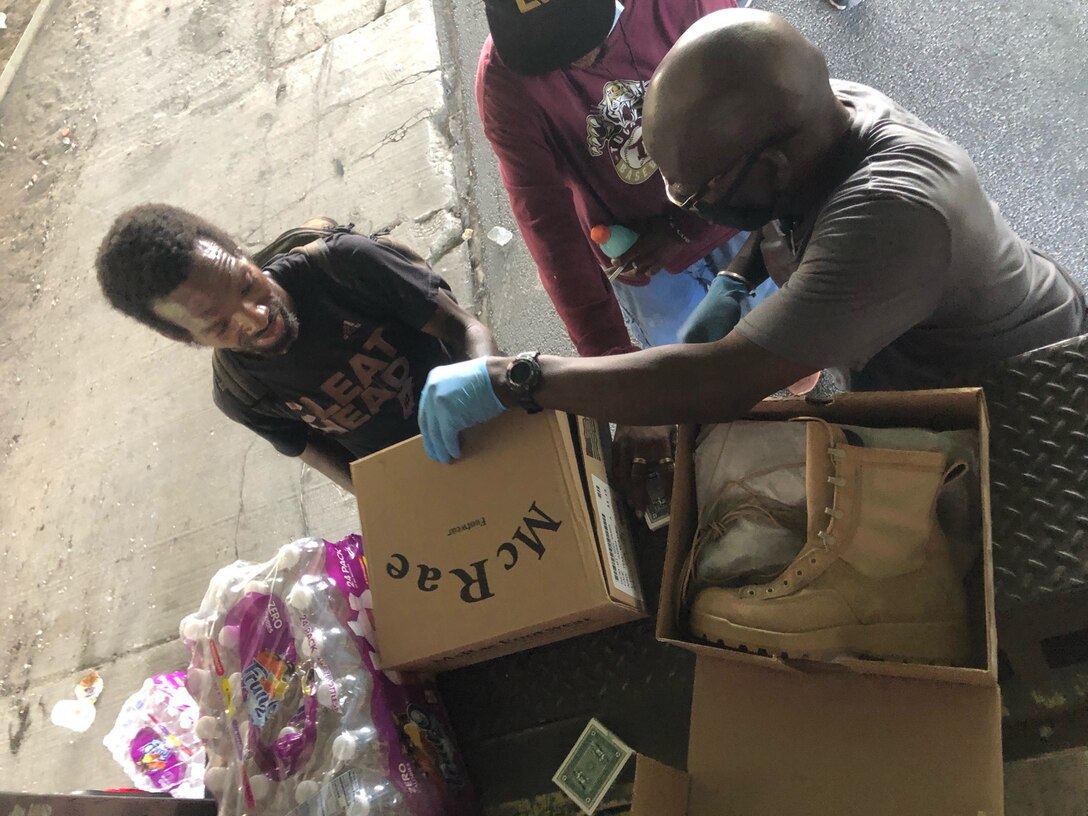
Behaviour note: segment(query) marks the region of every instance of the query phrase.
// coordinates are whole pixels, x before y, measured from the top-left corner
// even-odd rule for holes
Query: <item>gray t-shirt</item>
[[[1016,235],[981,187],[975,167],[964,150],[873,89],[854,83],[833,81],[837,96],[853,114],[852,136],[847,140],[861,162],[833,191],[820,208],[785,237],[778,223],[765,227],[764,255],[770,274],[783,288],[745,317],[737,328],[745,338],[784,358],[819,369],[833,367],[850,369],[853,389],[930,387],[955,382],[990,363],[1080,334],[1085,316],[1084,293],[1067,273]]]

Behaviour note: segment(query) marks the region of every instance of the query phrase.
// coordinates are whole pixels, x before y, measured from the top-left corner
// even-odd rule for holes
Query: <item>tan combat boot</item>
[[[690,628],[697,637],[726,646],[795,657],[829,658],[845,654],[938,663],[965,664],[970,658],[965,589],[952,564],[947,541],[935,518],[936,497],[948,474],[943,453],[865,448],[848,445],[841,429],[821,421],[809,421],[807,433],[806,493],[808,506],[807,543],[794,561],[772,582],[731,589],[707,588],[697,593],[690,614]]]

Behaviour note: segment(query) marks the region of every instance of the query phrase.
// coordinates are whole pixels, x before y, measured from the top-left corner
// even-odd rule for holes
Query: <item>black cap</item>
[[[616,0],[485,0],[486,15],[495,48],[504,64],[517,73],[535,75],[566,67],[602,44],[607,37],[615,18]]]

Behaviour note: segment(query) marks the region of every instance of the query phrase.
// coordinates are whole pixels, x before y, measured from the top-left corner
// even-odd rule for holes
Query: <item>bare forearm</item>
[[[500,354],[498,346],[490,330],[482,322],[474,321],[464,328],[464,358],[469,359]]]
[[[734,334],[717,343],[664,346],[641,352],[602,358],[578,358],[540,357],[544,380],[533,396],[542,407],[595,417],[627,425],[658,425],[730,421],[746,413],[757,401],[795,381],[794,372],[804,369],[782,361],[772,366],[765,365],[766,353]],[[510,406],[517,403],[503,382],[508,359],[495,357],[489,363],[489,373],[500,400]]]
[[[340,445],[322,439],[312,438],[304,451],[299,457],[303,462],[321,473],[338,485],[349,492],[354,492],[349,466],[345,449]]]

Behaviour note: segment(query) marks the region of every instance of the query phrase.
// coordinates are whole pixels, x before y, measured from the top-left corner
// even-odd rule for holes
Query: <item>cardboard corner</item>
[[[631,816],[686,816],[688,809],[688,802],[690,783],[689,774],[640,754],[636,754],[635,778],[630,812]]]
[[[577,439],[579,476],[592,532],[597,546],[598,564],[606,592],[615,603],[646,614],[647,604],[633,544],[633,537],[623,507],[623,500],[616,494],[611,475],[611,439],[607,426],[591,418],[570,415],[571,426]],[[622,576],[628,585],[622,586],[617,580]]]
[[[688,759],[690,816],[775,816],[788,813],[881,814],[885,816],[917,816],[923,814],[985,814],[999,816],[1003,813],[1003,768],[1001,750],[1001,707],[998,687],[948,683],[935,683],[900,677],[878,677],[846,671],[784,674],[765,667],[700,657],[696,659]],[[805,780],[808,784],[782,784],[782,780]]]
[[[693,425],[679,426],[675,451],[673,491],[670,502],[670,524],[667,536],[666,552],[659,598],[655,631],[657,640],[675,642],[684,647],[683,639],[678,632],[678,611],[680,600],[677,596],[678,577],[683,566],[683,555],[687,550],[687,544],[693,540],[697,529],[697,505],[690,499],[695,493],[695,470],[694,451],[699,428]]]

